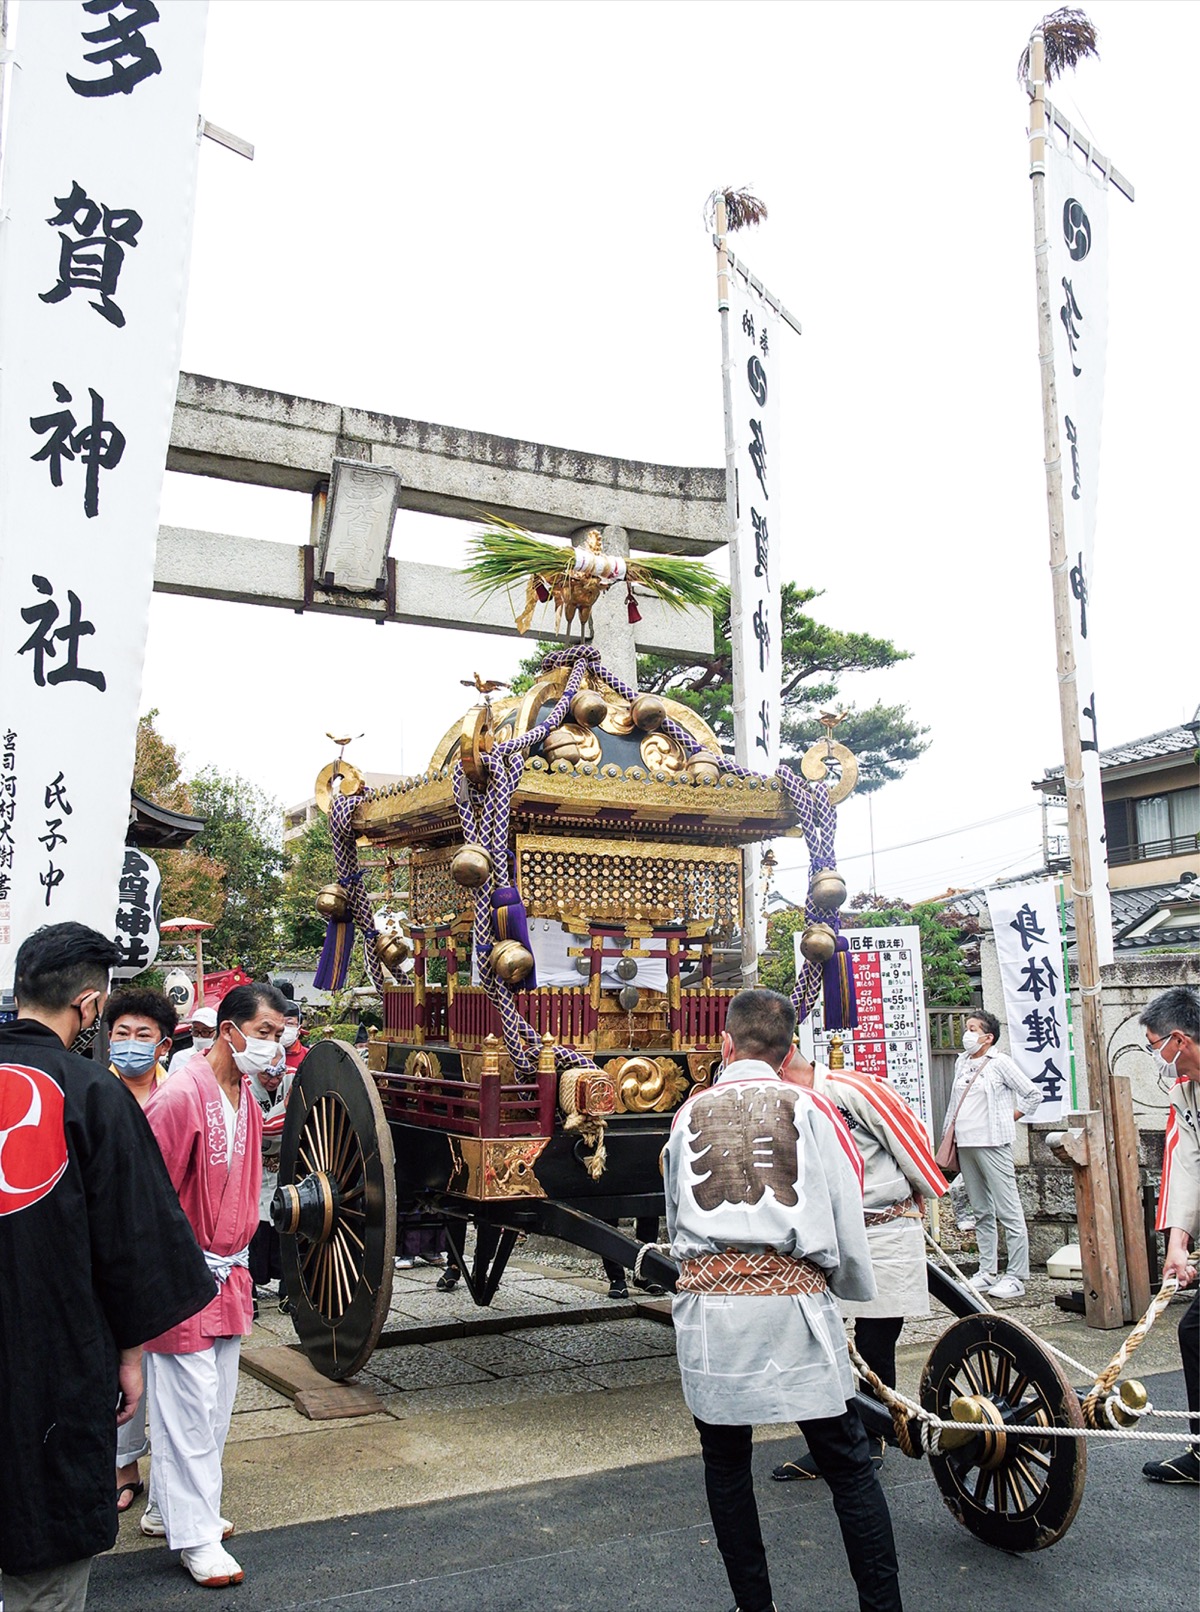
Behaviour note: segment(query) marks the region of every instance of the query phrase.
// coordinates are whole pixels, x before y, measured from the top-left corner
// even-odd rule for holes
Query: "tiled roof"
[[[1116,950],[1134,950],[1148,946],[1184,946],[1200,938],[1200,880],[1195,881],[1162,883],[1137,889],[1115,889],[1110,892]],[[1198,926],[1195,932],[1189,927],[1178,927],[1144,936],[1133,937],[1128,934],[1162,904],[1189,899],[1197,903]],[[977,889],[946,900],[946,906],[965,915],[980,916],[987,908],[986,889]],[[1074,940],[1073,902],[1068,900],[1066,907],[1066,939],[1070,945]]]
[[[1181,725],[1100,751],[1101,770],[1152,760],[1195,749],[1197,745],[1197,736],[1192,727]],[[1060,778],[1063,773],[1062,764],[1045,769],[1044,778]]]

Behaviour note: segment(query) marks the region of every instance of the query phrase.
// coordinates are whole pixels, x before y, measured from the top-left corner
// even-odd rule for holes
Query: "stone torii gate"
[[[664,466],[585,453],[336,405],[183,372],[180,378],[166,469],[234,482],[308,493],[313,501],[309,530],[294,544],[166,526],[159,530],[154,583],[155,591],[407,624],[516,635],[513,610],[503,593],[480,600],[469,595],[457,570],[388,554],[392,513],[404,509],[469,521],[498,515],[536,533],[566,538],[591,525],[603,528],[605,550],[623,555],[633,550],[701,556],[728,543],[725,477],[721,469]],[[670,611],[653,598],[638,598],[643,619],[633,627],[627,622],[623,588],[602,596],[594,612],[595,640],[607,664],[627,681],[635,683],[637,652],[707,656],[713,652],[713,625],[708,611]],[[355,477],[370,484],[366,500],[377,499],[384,534],[371,579],[347,581],[320,563],[331,481]],[[528,637],[562,640],[549,604],[536,612]]]

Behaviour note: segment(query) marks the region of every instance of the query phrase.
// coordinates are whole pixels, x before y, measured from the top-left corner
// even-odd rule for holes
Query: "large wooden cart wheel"
[[[296,1330],[308,1358],[325,1376],[339,1381],[361,1370],[375,1347],[388,1312],[391,1295],[396,1232],[394,1157],[391,1135],[374,1082],[351,1047],[341,1041],[322,1041],[311,1049],[300,1066],[288,1102],[282,1138],[278,1189],[271,1205],[271,1220],[280,1233],[285,1287]]]
[[[1057,1542],[1069,1528],[1082,1498],[1086,1472],[1086,1447],[1083,1439],[1038,1437],[1038,1427],[1084,1427],[1077,1395],[1055,1361],[1029,1329],[1005,1316],[978,1313],[953,1323],[936,1342],[921,1378],[920,1399],[925,1409],[963,1426],[942,1436],[943,1452],[930,1455],[930,1464],[946,1505],[958,1520],[985,1543],[1013,1552],[1041,1550]]]

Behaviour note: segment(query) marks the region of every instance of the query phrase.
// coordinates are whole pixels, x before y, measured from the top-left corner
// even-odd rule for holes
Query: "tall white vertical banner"
[[[1075,657],[1095,922],[1099,962],[1113,961],[1112,917],[1108,881],[1095,694],[1089,626],[1107,340],[1108,186],[1048,137],[1046,144],[1047,235],[1059,435],[1062,454],[1064,525],[1072,603],[1072,646]]]
[[[206,0],[61,0],[20,6],[4,157],[0,267],[0,989],[11,985],[15,949],[38,926],[71,918],[112,934],[122,868],[162,482],[175,398],[194,207]]]
[[[1042,1087],[1043,1099],[1035,1113],[1038,1121],[1060,1118],[1072,1105],[1068,993],[1056,884],[1053,879],[990,889],[986,893],[994,931],[1012,1058],[1031,1081]]]
[[[738,759],[755,771],[773,775],[779,762],[781,698],[781,548],[782,518],[779,495],[779,463],[782,451],[779,422],[780,322],[778,315],[754,289],[740,264],[730,272],[730,331],[731,391],[737,479],[737,533],[732,557],[733,629],[738,639],[745,703],[744,753]]]

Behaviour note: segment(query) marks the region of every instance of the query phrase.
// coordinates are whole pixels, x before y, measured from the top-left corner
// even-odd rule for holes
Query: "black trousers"
[[[860,1317],[855,1318],[854,1342],[866,1363],[887,1386],[894,1388],[896,1384],[895,1346],[903,1328],[903,1317]],[[863,1384],[863,1391],[869,1393],[870,1388]]]
[[[659,1220],[657,1216],[644,1216],[635,1219],[635,1234],[641,1243],[656,1241],[658,1236]],[[625,1279],[625,1268],[617,1262],[604,1259],[602,1262],[605,1273],[610,1283]],[[615,1220],[604,1222],[616,1228],[619,1223]]]
[[[870,1455],[870,1445],[857,1412],[849,1406],[840,1417],[802,1421],[799,1425],[830,1489],[850,1568],[858,1590],[860,1612],[902,1612],[894,1538],[886,1500]],[[751,1426],[709,1424],[694,1418],[701,1439],[708,1504],[718,1545],[739,1612],[764,1612],[772,1606],[772,1592],[753,1486]]]
[[[249,1246],[248,1261],[252,1282],[257,1286],[267,1286],[271,1280],[282,1279],[281,1247],[280,1235],[269,1222],[261,1220]]]
[[[1190,1425],[1193,1436],[1200,1437],[1200,1289],[1180,1320],[1178,1331],[1188,1408],[1192,1413]]]

